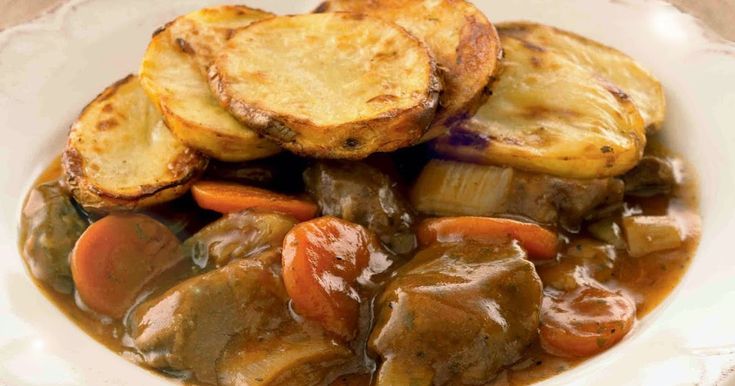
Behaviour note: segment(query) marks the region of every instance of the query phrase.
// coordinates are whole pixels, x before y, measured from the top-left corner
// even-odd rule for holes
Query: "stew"
[[[52,162],[28,192],[21,216],[20,249],[30,274],[40,290],[89,335],[126,359],[162,375],[190,385],[526,385],[551,377],[619,344],[676,286],[692,260],[700,235],[696,181],[692,167],[665,146],[662,84],[624,53],[560,29],[527,22],[492,23],[473,5],[465,1],[407,2],[330,0],[310,15],[279,16],[242,6],[219,6],[181,16],[154,33],[139,74],[123,78],[97,96],[72,124],[63,154]]]

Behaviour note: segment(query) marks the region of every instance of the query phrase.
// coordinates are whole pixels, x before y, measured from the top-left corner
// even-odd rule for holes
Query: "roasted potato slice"
[[[506,34],[501,28],[500,35],[505,55],[503,73],[493,87],[493,94],[473,118],[455,123],[450,129],[450,133],[437,139],[435,149],[444,155],[478,163],[510,166],[528,171],[572,178],[595,178],[619,175],[634,167],[641,157],[646,141],[643,121],[631,98],[616,86],[599,75],[555,52],[536,45],[512,34]]]
[[[462,0],[327,0],[317,8],[317,12],[328,12],[343,11],[370,15],[394,22],[425,42],[435,57],[437,65],[441,68],[445,87],[440,99],[438,112],[430,129],[421,140],[426,140],[436,137],[444,132],[445,122],[454,120],[462,116],[472,116],[487,98],[489,87],[499,67],[501,48],[496,30],[483,13],[470,3]]]
[[[508,22],[498,24],[498,28],[503,34],[517,37],[536,46],[555,52],[575,63],[588,68],[612,82],[632,98],[633,102],[639,110],[648,132],[652,133],[658,131],[664,119],[666,102],[662,86],[658,80],[629,56],[617,50],[576,34],[549,26],[528,22]]]
[[[215,57],[224,46],[231,35],[238,29],[260,20],[274,16],[268,12],[243,6],[233,5],[224,5],[215,7],[201,9],[177,18],[166,27],[170,34],[170,40],[199,64],[202,74],[206,76],[208,68],[212,63]]]
[[[272,17],[269,13],[240,6],[224,6],[202,10],[177,18],[155,33],[144,55],[140,70],[141,83],[146,92],[159,109],[167,125],[176,136],[187,145],[217,159],[225,161],[243,161],[265,157],[276,153],[280,150],[277,146],[240,123],[221,107],[210,91],[206,78],[206,70],[214,54],[220,51],[227,38],[236,28],[246,26],[254,21]]]
[[[207,158],[182,144],[167,128],[158,112],[140,86],[138,77],[130,75],[107,88],[88,105],[71,127],[62,163],[68,185],[77,201],[87,210],[102,212],[138,208],[171,200],[187,192],[194,179],[206,168]]]
[[[210,85],[222,104],[244,123],[295,153],[322,158],[363,158],[374,152],[387,152],[412,144],[422,136],[434,115],[441,87],[434,60],[426,46],[399,26],[376,18],[344,13],[326,13],[276,17],[252,24],[236,33],[229,41],[210,69]]]

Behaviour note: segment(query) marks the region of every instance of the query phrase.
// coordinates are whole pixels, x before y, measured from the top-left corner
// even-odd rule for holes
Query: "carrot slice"
[[[376,237],[364,227],[335,217],[321,217],[295,225],[284,239],[282,258],[284,283],[296,311],[306,318],[317,321],[328,331],[346,340],[354,338],[358,324],[360,300],[358,278],[364,277],[366,269],[385,264],[375,264],[381,256],[384,263],[387,256],[380,251],[380,245]]]
[[[94,311],[115,318],[121,318],[134,301],[145,284],[150,280],[182,260],[184,256],[181,250],[179,241],[171,231],[160,223],[147,216],[139,214],[111,214],[90,225],[77,241],[71,256],[71,270],[76,289],[83,303]]]
[[[239,212],[246,209],[253,209],[263,211],[272,211],[290,215],[301,221],[309,220],[315,216],[318,209],[315,203],[262,189],[234,183],[213,181],[198,181],[192,185],[192,193],[195,200],[200,207],[223,213]]]
[[[435,242],[456,242],[468,239],[477,241],[490,242],[512,239],[518,240],[521,246],[527,251],[530,258],[540,260],[556,258],[558,247],[558,241],[555,233],[535,224],[516,221],[507,219],[484,217],[462,216],[464,217],[448,217],[424,220],[418,227],[417,236],[420,246],[426,246]]]
[[[609,348],[621,340],[631,329],[634,323],[636,312],[635,303],[627,296],[607,289],[595,286],[584,286],[558,297],[545,296],[542,304],[541,323],[539,331],[541,344],[545,351],[558,356],[567,357],[584,357],[593,355]]]

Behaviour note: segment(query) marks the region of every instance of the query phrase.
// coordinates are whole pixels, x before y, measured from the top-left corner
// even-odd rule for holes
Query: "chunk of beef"
[[[558,224],[566,228],[576,230],[583,219],[595,216],[595,211],[617,208],[622,205],[623,195],[623,184],[621,180],[614,178],[609,178],[586,180],[581,180],[562,178],[546,175],[515,171],[508,193],[503,212],[524,216],[541,223],[552,224]]]
[[[72,293],[73,284],[68,257],[77,240],[89,224],[77,211],[70,197],[57,182],[51,182],[36,187],[31,190],[22,212],[21,223],[21,228],[24,232],[23,255],[34,277],[48,284],[57,291],[63,293]]]
[[[631,170],[622,177],[625,184],[625,194],[631,196],[648,197],[661,194],[669,194],[677,184],[673,165],[669,160],[662,158],[648,155],[643,157],[636,167]]]
[[[408,264],[401,268],[378,300],[376,325],[370,337],[369,345],[383,360],[378,377],[378,385],[399,384],[412,377],[418,385],[470,384],[484,384],[493,379],[501,368],[518,360],[524,349],[536,338],[539,321],[539,309],[542,297],[542,286],[532,263],[526,260],[524,251],[514,243],[496,245],[473,243],[457,244],[436,244],[419,252]]]
[[[257,337],[267,335],[289,319],[287,308],[288,299],[280,276],[273,272],[261,259],[252,258],[244,260],[236,260],[226,266],[181,282],[161,295],[147,301],[135,309],[127,322],[129,331],[135,346],[141,353],[146,363],[152,367],[182,371],[190,371],[199,381],[216,384],[216,362],[232,337],[244,333]]]
[[[269,249],[276,249],[280,251],[285,234],[292,228],[296,220],[286,215],[267,213],[257,213],[247,210],[240,212],[227,214],[218,220],[206,226],[184,242],[183,246],[185,251],[196,265],[202,268],[209,266],[222,266],[234,259],[241,259],[259,254]]]
[[[398,253],[408,253],[416,247],[415,235],[412,230],[414,215],[412,208],[396,189],[396,184],[386,175],[377,169],[360,162],[330,162],[322,161],[308,168],[304,173],[304,179],[308,190],[316,199],[323,215],[336,216],[362,225],[375,232],[392,251]]]

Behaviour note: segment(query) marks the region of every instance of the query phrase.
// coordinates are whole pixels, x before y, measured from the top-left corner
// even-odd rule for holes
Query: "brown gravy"
[[[627,209],[645,215],[669,215],[675,217],[686,233],[684,244],[678,249],[655,253],[639,258],[630,257],[623,251],[616,252],[611,279],[605,284],[630,294],[636,301],[638,319],[643,318],[664,300],[677,285],[689,266],[699,240],[700,226],[696,180],[691,170],[681,160],[677,160],[681,176],[681,183],[670,195],[647,198],[626,198]],[[37,286],[63,312],[81,328],[99,342],[125,358],[145,367],[144,363],[133,349],[125,346],[125,328],[121,322],[102,319],[80,308],[73,295],[61,294],[40,281],[33,279]],[[526,385],[551,377],[575,366],[587,359],[565,359],[548,354],[536,343],[527,349],[522,359],[499,375],[491,385]],[[39,184],[58,179],[63,174],[58,156],[35,181]],[[339,377],[332,385],[370,385],[371,376],[366,374]],[[665,156],[670,154],[656,143],[649,145],[648,153]],[[588,237],[584,233],[576,235],[568,234],[569,245]],[[181,273],[173,270],[169,278],[161,278],[160,282],[175,282]],[[191,205],[191,210],[197,210],[190,200],[184,199],[180,204],[184,209]],[[538,265],[539,274],[544,278],[544,265]],[[178,235],[183,238],[192,232],[185,231]],[[25,230],[21,230],[21,241],[24,237]],[[185,380],[185,384],[196,384]]]

